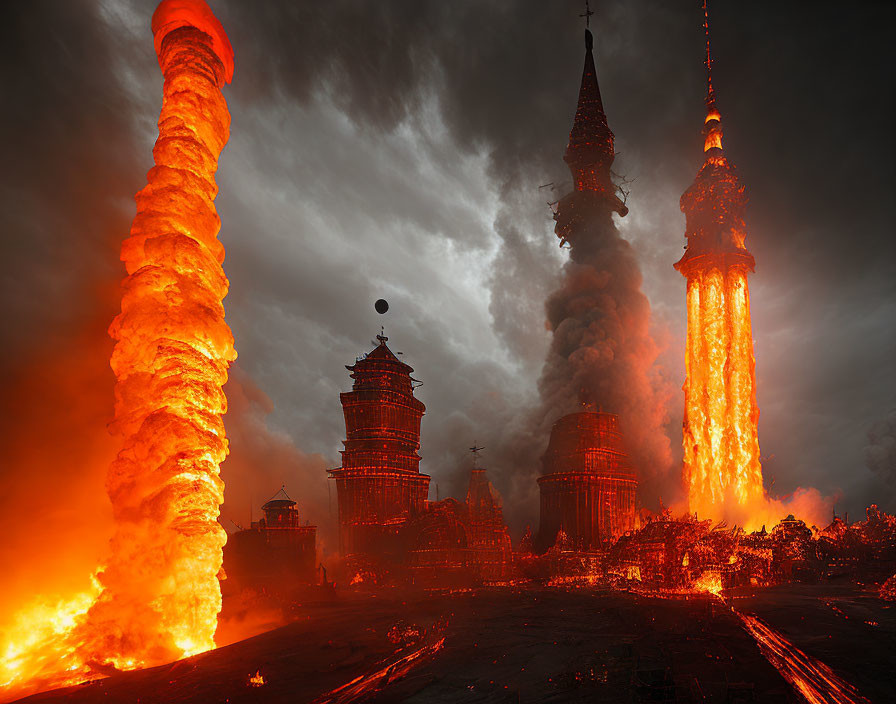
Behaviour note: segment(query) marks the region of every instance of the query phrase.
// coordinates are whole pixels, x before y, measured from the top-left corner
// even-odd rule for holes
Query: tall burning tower
[[[565,283],[547,303],[548,319],[555,336],[541,383],[542,395],[558,410],[568,410],[572,404],[589,406],[596,400],[615,406],[624,400],[611,388],[610,378],[623,378],[636,366],[626,357],[635,345],[619,331],[638,328],[629,312],[616,319],[617,312],[646,308],[646,300],[640,292],[627,289],[628,282],[641,280],[630,247],[621,239],[611,220],[613,211],[623,216],[628,212],[612,180],[611,167],[615,157],[614,136],[608,125],[595,70],[592,32],[585,30],[585,59],[577,108],[564,158],[573,178],[573,190],[558,202],[555,231],[562,244],[570,242],[570,259],[565,268]],[[552,546],[561,528],[583,550],[597,549],[633,528],[637,480],[625,453],[616,415],[591,411],[566,414],[555,423],[543,461],[543,476],[538,479],[541,498],[540,528],[537,542],[540,550]],[[607,352],[610,337],[615,348]]]
[[[629,211],[616,194],[616,186],[612,183],[611,168],[615,157],[614,134],[609,128],[597,79],[593,53],[593,34],[586,28],[585,33],[586,53],[577,108],[564,159],[570,170],[573,180],[574,190],[559,201],[555,218],[557,224],[555,230],[562,243],[566,242],[585,216],[589,206],[596,206],[608,215],[614,211],[623,216]]]
[[[734,168],[723,152],[721,124],[711,78],[711,60],[708,16],[704,0],[707,82],[704,155],[705,159],[694,183],[684,192],[679,205],[686,216],[686,252],[674,267],[687,278],[687,317],[685,407],[683,427],[684,475],[690,510],[711,518],[742,517],[746,507],[758,507],[764,499],[757,430],[759,413],[756,401],[753,347],[747,275],[754,271],[754,258],[745,247],[746,230],[744,216],[747,198]]]
[[[372,557],[386,557],[397,548],[396,536],[409,519],[422,512],[427,495],[430,477],[419,472],[420,423],[426,407],[413,394],[412,368],[398,359],[387,346],[387,336],[377,335],[378,346],[348,368],[354,381],[352,391],[340,395],[345,418],[346,432],[341,467],[331,471],[337,486],[340,538],[340,552],[344,555],[360,554]]]

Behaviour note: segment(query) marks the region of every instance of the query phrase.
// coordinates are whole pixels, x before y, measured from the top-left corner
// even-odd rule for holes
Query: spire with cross
[[[586,22],[586,29],[590,27],[590,17],[595,14],[590,9],[589,0],[585,0],[585,12],[578,16],[585,18]]]
[[[477,446],[475,442],[473,446],[469,448],[473,458],[473,469],[478,469],[478,453],[485,447]]]

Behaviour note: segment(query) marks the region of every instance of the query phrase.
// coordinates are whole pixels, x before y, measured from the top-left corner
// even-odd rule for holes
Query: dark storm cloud
[[[865,448],[865,461],[869,469],[878,474],[885,484],[887,491],[885,498],[888,502],[892,502],[896,493],[896,409],[891,409],[885,418],[875,423],[868,432],[868,443]]]
[[[424,382],[423,465],[442,493],[460,495],[466,478],[464,451],[474,440],[482,444],[515,529],[537,519],[536,471],[544,437],[523,441],[549,339],[543,306],[563,266],[545,201],[557,199],[570,177],[561,159],[574,112],[584,52],[579,2],[212,2],[236,49],[236,74],[226,93],[233,117],[232,138],[221,159],[219,207],[232,291],[225,302],[244,370],[260,390],[241,397],[243,425],[228,429],[246,448],[236,486],[254,463],[289,467],[260,469],[256,497],[272,494],[283,480],[301,502],[318,504],[326,489],[313,472],[338,463],[343,432],[338,393],[350,384],[345,369],[385,321],[392,349],[402,351]],[[841,488],[856,515],[885,484],[863,465],[867,431],[895,404],[892,69],[887,50],[894,12],[887,3],[868,3],[853,11],[839,4],[715,3],[714,16],[715,77],[727,149],[751,195],[748,244],[758,260],[752,286],[762,452],[776,492],[814,485],[827,495]],[[84,2],[21,4],[4,23],[4,161],[17,167],[3,181],[2,375],[20,375],[29,352],[49,346],[95,362],[92,389],[112,399],[105,326],[116,310],[117,248],[133,213],[133,193],[143,186],[160,98],[160,82],[148,27],[154,2]],[[616,171],[633,180],[629,216],[617,224],[638,255],[667,383],[683,382],[684,281],[670,266],[680,255],[685,225],[677,201],[700,167],[703,86],[701,14],[696,2],[602,2],[594,19],[597,70],[608,118],[617,139]],[[681,395],[670,401],[668,432],[674,449],[680,444]],[[15,435],[23,422],[20,410],[4,406],[4,431]],[[3,447],[4,489],[21,464]],[[74,474],[81,465],[77,451],[55,474]],[[61,400],[41,397],[34,406],[53,415]],[[385,319],[371,310],[378,296],[393,304]],[[88,418],[98,429],[105,418],[101,398]],[[242,521],[246,497],[240,492],[232,513]],[[105,465],[88,472],[100,488]],[[271,435],[250,443],[252,428]]]
[[[869,92],[869,86],[890,86],[890,65],[882,59],[883,36],[876,37],[890,13],[884,4],[866,6],[863,14],[844,15],[838,6],[816,6],[812,12],[768,4],[745,10],[719,3],[714,12],[716,79],[729,153],[740,167],[752,197],[749,241],[760,265],[753,283],[763,447],[778,492],[816,483],[827,494],[852,484],[870,409],[886,407],[894,388],[887,302],[892,300],[891,204],[886,192],[892,185],[892,138],[884,126],[892,115],[892,91]],[[534,326],[556,271],[547,219],[532,210],[535,183],[569,181],[560,157],[572,115],[582,50],[575,3],[561,10],[557,4],[381,4],[371,15],[347,4],[256,10],[241,4],[229,6],[239,43],[249,48],[241,66],[258,79],[235,90],[246,100],[315,102],[324,92],[361,131],[374,136],[387,133],[420,109],[425,96],[434,93],[455,146],[489,154],[489,175],[502,203],[493,227],[502,241],[489,277],[492,328],[526,375],[534,373],[543,358],[543,342]],[[620,154],[616,169],[634,181],[629,220],[620,226],[637,246],[656,319],[655,335],[668,341],[666,377],[678,386],[682,377],[683,283],[669,267],[684,237],[677,199],[699,167],[703,85],[701,13],[689,3],[615,4],[604,6],[597,18],[598,74]],[[874,369],[880,384],[856,372],[854,340],[862,339],[863,369]],[[680,396],[670,410],[669,434],[677,441]],[[441,367],[438,350],[428,349],[420,370]],[[424,449],[429,471],[445,472],[445,466]],[[829,431],[840,439],[833,448],[817,441]],[[876,329],[868,331],[862,321],[877,320]],[[429,449],[438,440],[424,430]]]

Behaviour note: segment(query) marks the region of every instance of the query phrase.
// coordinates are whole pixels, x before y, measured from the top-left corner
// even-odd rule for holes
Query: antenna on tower
[[[708,8],[708,0],[703,0],[704,24],[706,51],[706,58],[705,62],[707,75],[707,90],[706,103],[708,109],[714,107],[715,102],[714,89],[712,83],[712,67],[711,44]]]

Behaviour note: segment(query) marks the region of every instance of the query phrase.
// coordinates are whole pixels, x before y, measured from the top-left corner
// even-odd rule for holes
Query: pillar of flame
[[[708,23],[706,16],[708,87],[704,128],[704,163],[695,181],[681,197],[681,208],[687,219],[687,245],[685,255],[674,265],[687,279],[687,322],[685,405],[683,430],[684,474],[690,510],[704,517],[745,521],[750,507],[761,508],[765,499],[760,461],[752,333],[747,275],[754,270],[754,259],[745,246],[746,231],[744,215],[747,199],[734,167],[723,154],[721,116],[716,108],[711,76]]]
[[[109,332],[117,342],[110,362],[116,377],[114,432],[123,437],[121,449],[108,474],[107,485],[116,524],[110,560],[101,578],[105,590],[88,615],[87,634],[103,641],[93,645],[94,656],[127,665],[149,664],[212,648],[221,598],[218,580],[226,534],[217,522],[224,489],[218,468],[228,452],[223,421],[226,401],[222,388],[235,353],[222,302],[229,285],[222,268],[224,250],[217,238],[221,223],[215,209],[217,160],[229,136],[230,117],[221,89],[233,74],[233,53],[224,30],[203,0],[164,0],[151,19],[155,46],[164,79],[163,103],[147,186],[136,195],[137,213],[121,253],[128,274],[122,285],[122,308]]]

